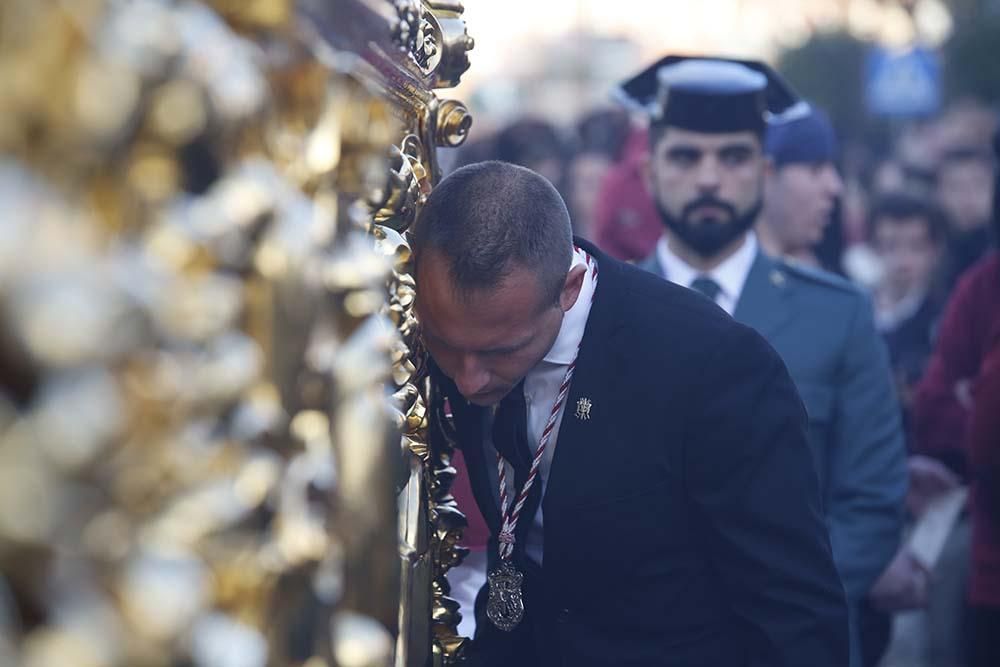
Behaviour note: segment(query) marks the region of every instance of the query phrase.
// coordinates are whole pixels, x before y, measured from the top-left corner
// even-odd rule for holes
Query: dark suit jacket
[[[523,556],[524,535],[540,496],[537,486],[520,520],[515,561],[525,573],[526,618],[515,632],[503,634],[482,617],[473,655],[488,664],[511,665],[733,667],[842,667],[848,663],[847,609],[824,524],[818,482],[805,436],[805,411],[781,360],[762,338],[699,295],[611,258],[580,242],[599,261],[600,277],[559,434],[544,501],[544,563],[538,567]],[[491,528],[490,554],[495,560],[498,511],[486,466],[495,466],[495,454],[483,446],[489,411],[466,403],[449,380],[440,377],[441,391],[450,398],[459,441],[465,455],[476,499]],[[591,400],[590,420],[577,419],[575,406],[582,397]]]

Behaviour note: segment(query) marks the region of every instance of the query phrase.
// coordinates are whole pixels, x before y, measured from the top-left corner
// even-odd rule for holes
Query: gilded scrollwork
[[[423,18],[423,5],[417,0],[394,0],[394,7],[397,15],[392,30],[392,37],[400,52],[406,57],[415,56],[420,46],[420,35]]]
[[[449,600],[445,572],[463,557],[456,543],[464,522],[451,497],[450,445],[429,444],[433,416],[414,310],[416,290],[406,233],[438,177],[435,147],[460,145],[472,122],[460,102],[438,100],[431,89],[453,85],[469,65],[461,3],[364,0],[150,0],[55,3],[7,0],[0,17],[18,21],[17,30],[0,30],[0,199],[5,209],[0,247],[0,663],[225,667],[451,664],[461,655],[455,602]]]
[[[465,556],[457,542],[466,523],[449,492],[454,473],[450,463],[451,447],[430,437],[431,416],[428,412],[434,390],[425,373],[425,355],[420,344],[417,319],[414,309],[416,292],[411,253],[404,233],[413,223],[431,184],[426,148],[417,136],[410,134],[394,149],[389,190],[373,214],[376,247],[393,262],[386,313],[396,326],[401,339],[393,354],[393,375],[395,386],[396,423],[402,434],[402,451],[408,475],[400,495],[400,553],[402,564],[402,588],[396,665],[452,664],[460,658],[465,640],[457,635],[457,604],[450,598],[446,572]],[[407,640],[414,637],[430,638],[428,642]]]
[[[433,2],[414,0],[394,0],[396,15],[392,32],[393,41],[398,49],[416,66],[431,88],[446,88],[456,86],[461,76],[469,67],[468,52],[474,48],[474,41],[468,34],[466,25],[462,17],[464,9],[460,2]]]
[[[474,48],[474,40],[468,34],[466,24],[462,17],[463,9],[462,4],[455,2],[427,2],[428,9],[426,15],[431,22],[437,59],[430,71],[434,76],[433,88],[448,88],[457,85],[462,75],[470,66],[468,52]]]

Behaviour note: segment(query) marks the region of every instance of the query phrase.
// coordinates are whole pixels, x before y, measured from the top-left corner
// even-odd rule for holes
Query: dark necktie
[[[522,380],[500,403],[495,413],[492,430],[493,446],[513,468],[515,472],[515,482],[519,488],[523,485],[528,475],[531,463],[531,453],[528,443],[526,405]]]
[[[705,276],[700,276],[691,283],[690,288],[702,294],[714,302],[721,291],[719,284],[712,279]]]

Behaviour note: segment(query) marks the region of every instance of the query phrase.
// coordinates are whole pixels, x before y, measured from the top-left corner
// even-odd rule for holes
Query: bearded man
[[[857,287],[832,274],[770,257],[761,250],[753,229],[763,208],[767,166],[764,145],[765,132],[808,116],[812,112],[770,68],[760,62],[668,56],[621,85],[619,97],[650,116],[650,156],[646,172],[650,192],[666,229],[653,254],[641,264],[648,271],[704,294],[739,322],[757,330],[782,357],[806,407],[809,420],[809,441],[819,476],[833,553],[852,613],[852,665],[863,664],[859,620],[871,599],[887,609],[908,608],[923,602],[928,576],[907,553],[898,553],[907,483],[907,464],[903,432],[884,343],[874,327],[871,302]],[[891,576],[875,585],[891,562]]]

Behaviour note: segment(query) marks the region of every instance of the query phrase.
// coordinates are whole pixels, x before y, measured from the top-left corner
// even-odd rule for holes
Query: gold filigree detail
[[[394,0],[394,6],[397,16],[392,32],[393,40],[401,52],[416,59],[416,54],[420,46],[420,38],[421,24],[423,20],[423,5],[417,0]]]
[[[436,138],[438,146],[447,147],[457,147],[463,144],[467,138],[472,124],[472,118],[464,104],[454,100],[447,100],[441,103],[437,113],[437,127]]]
[[[16,29],[0,31],[0,195],[5,211],[0,260],[0,363],[0,587],[10,579],[52,625],[0,628],[0,662],[5,664],[214,665],[219,651],[237,651],[244,665],[452,664],[464,646],[444,575],[464,554],[456,545],[464,521],[451,496],[451,444],[429,441],[442,416],[433,414],[415,313],[416,288],[406,233],[438,176],[435,148],[460,144],[469,131],[469,113],[456,101],[439,102],[431,89],[454,85],[470,63],[461,3],[376,0],[97,0],[60,4],[9,0],[0,12]]]
[[[462,17],[464,9],[460,2],[442,2],[411,0],[395,0],[394,5],[397,16],[392,31],[392,39],[396,46],[418,69],[432,88],[447,88],[457,85],[462,75],[469,67],[468,52],[474,48],[474,40],[468,35],[466,25]]]

